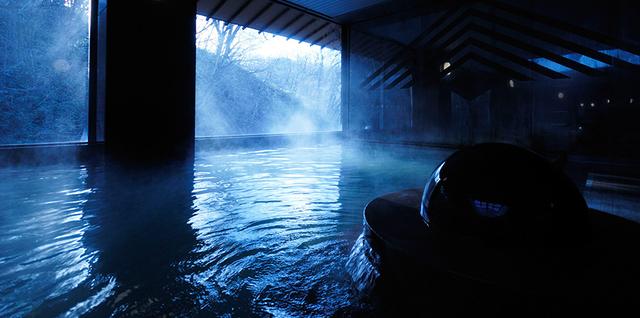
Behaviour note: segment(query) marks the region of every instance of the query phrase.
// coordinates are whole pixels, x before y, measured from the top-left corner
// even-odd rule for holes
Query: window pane
[[[87,141],[88,84],[88,40],[90,0],[0,0],[0,144],[16,144],[54,142]]]
[[[299,42],[250,29],[216,20],[208,20],[199,15],[197,22],[197,78],[196,101],[196,137],[229,135],[341,131],[340,110],[341,55],[339,51]]]

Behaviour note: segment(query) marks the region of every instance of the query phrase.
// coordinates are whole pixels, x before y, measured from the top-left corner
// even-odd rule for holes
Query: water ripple
[[[365,158],[356,151],[337,145],[321,149],[315,148],[279,149],[268,151],[243,152],[234,155],[210,153],[201,155],[196,162],[194,186],[195,212],[189,221],[202,245],[195,256],[200,266],[188,269],[197,277],[196,282],[210,292],[210,300],[218,309],[229,305],[229,297],[248,297],[252,313],[257,315],[272,314],[278,316],[325,316],[338,309],[350,305],[351,285],[344,269],[349,250],[360,231],[362,222],[361,209],[368,200],[382,193],[414,186],[422,186],[422,178],[445,154],[425,162],[417,162],[414,157],[401,159],[386,152],[372,158]],[[387,167],[407,166],[400,177]],[[393,177],[397,182],[389,182]],[[374,177],[381,174],[381,179]]]
[[[335,144],[316,147],[229,151],[197,151],[195,162],[158,168],[97,164],[93,166],[63,166],[0,169],[0,317],[40,316],[256,316],[328,316],[354,305],[351,281],[345,268],[350,249],[362,229],[362,208],[370,200],[384,193],[423,185],[425,179],[446,153],[399,147],[360,147]]]

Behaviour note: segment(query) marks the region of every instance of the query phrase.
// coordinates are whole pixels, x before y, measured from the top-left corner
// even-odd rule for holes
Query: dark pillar
[[[341,32],[341,116],[342,130],[346,132],[349,131],[350,123],[350,97],[351,75],[350,59],[351,55],[351,27],[343,24]]]
[[[97,104],[98,82],[98,36],[99,32],[98,28],[99,12],[99,0],[91,0],[90,5],[91,5],[90,10],[91,14],[90,21],[90,55],[89,59],[90,63],[89,68],[89,98],[88,121],[88,144],[94,144],[98,141],[97,134]]]
[[[196,9],[194,0],[153,0],[115,1],[108,1],[107,24],[105,143],[110,153],[129,158],[158,158],[168,156],[180,156],[190,153],[193,147],[195,118],[195,25]]]

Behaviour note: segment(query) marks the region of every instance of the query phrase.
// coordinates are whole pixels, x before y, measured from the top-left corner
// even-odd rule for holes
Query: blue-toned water
[[[0,169],[0,316],[160,316],[328,316],[347,312],[360,306],[355,296],[345,267],[350,249],[362,229],[362,209],[368,201],[381,194],[407,188],[422,187],[431,170],[452,151],[398,146],[333,144],[309,147],[224,151],[197,151],[194,162],[149,168],[100,163]]]

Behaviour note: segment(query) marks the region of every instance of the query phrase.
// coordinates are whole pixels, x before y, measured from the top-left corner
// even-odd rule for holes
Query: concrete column
[[[128,157],[137,158],[172,156],[190,153],[193,147],[195,128],[195,32],[196,2],[191,0],[147,0],[125,1],[112,0],[107,3],[106,80],[105,144],[108,151]]]

